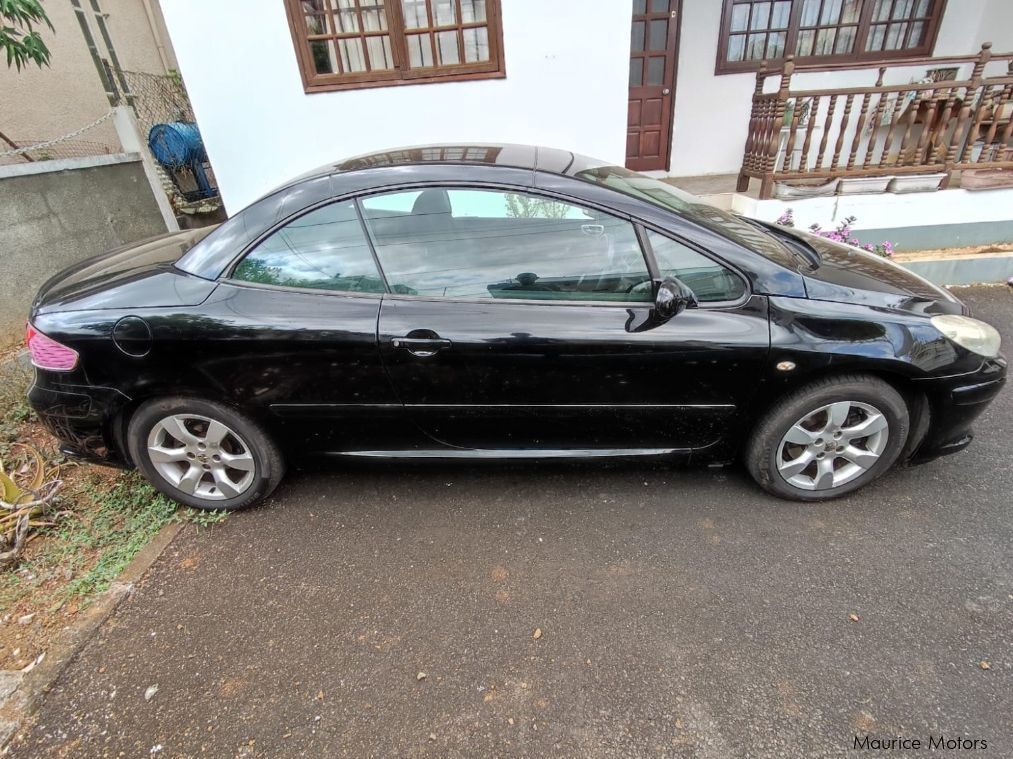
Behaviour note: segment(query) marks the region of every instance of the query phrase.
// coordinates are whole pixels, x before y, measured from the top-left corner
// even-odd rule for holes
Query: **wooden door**
[[[631,42],[626,167],[635,170],[668,170],[672,137],[672,117],[678,53],[678,39],[681,11],[681,0],[633,0]]]

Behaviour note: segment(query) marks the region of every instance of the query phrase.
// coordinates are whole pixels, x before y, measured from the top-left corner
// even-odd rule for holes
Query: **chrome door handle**
[[[400,338],[392,338],[391,343],[395,349],[405,349],[410,353],[418,357],[428,357],[434,355],[439,351],[452,346],[452,342],[448,339],[438,338],[413,338],[404,337]]]
[[[662,92],[663,95],[669,95],[671,92],[670,88],[664,88]]]

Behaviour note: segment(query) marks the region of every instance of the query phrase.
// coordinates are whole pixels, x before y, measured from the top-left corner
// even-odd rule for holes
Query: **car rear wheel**
[[[142,405],[134,414],[128,427],[128,444],[132,459],[155,488],[184,505],[200,509],[236,510],[250,506],[270,494],[280,481],[283,473],[283,463],[280,453],[268,436],[256,423],[229,407],[204,400],[180,397],[155,400]]]
[[[755,428],[746,449],[746,465],[754,479],[767,491],[782,497],[806,501],[826,500],[853,492],[879,477],[893,465],[908,439],[909,412],[902,396],[887,383],[874,377],[843,376],[816,381],[783,398],[770,409]]]

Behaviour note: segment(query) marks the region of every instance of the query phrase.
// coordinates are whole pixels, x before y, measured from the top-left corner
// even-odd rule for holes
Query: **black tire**
[[[184,505],[203,510],[236,510],[246,508],[264,499],[276,488],[284,475],[284,461],[277,446],[257,423],[235,410],[220,403],[187,397],[167,397],[146,402],[135,411],[130,420],[127,431],[127,443],[132,461],[155,488],[170,498]],[[246,488],[233,497],[203,497],[182,491],[162,474],[151,459],[148,450],[148,441],[154,427],[163,420],[177,414],[198,416],[224,424],[236,437],[226,437],[223,446],[238,441],[248,450],[243,451],[244,458],[252,457],[254,468]],[[209,471],[204,487],[214,487],[213,477]],[[188,462],[180,461],[181,471],[187,471]]]
[[[875,377],[863,375],[844,375],[815,381],[778,400],[757,423],[746,446],[745,463],[750,474],[763,489],[782,498],[803,501],[822,501],[842,496],[857,490],[878,478],[894,464],[903,449],[909,435],[910,417],[908,408],[903,398],[891,385]],[[870,405],[884,416],[888,424],[885,444],[877,462],[849,482],[824,490],[807,490],[790,483],[780,473],[777,463],[782,439],[795,424],[820,408],[840,401],[849,401]]]

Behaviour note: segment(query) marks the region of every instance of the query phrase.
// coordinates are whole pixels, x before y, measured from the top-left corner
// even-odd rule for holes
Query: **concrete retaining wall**
[[[133,153],[0,166],[0,346],[6,346],[22,338],[29,306],[39,286],[52,275],[74,263],[117,246],[165,232],[166,224],[147,179],[139,155]]]

